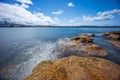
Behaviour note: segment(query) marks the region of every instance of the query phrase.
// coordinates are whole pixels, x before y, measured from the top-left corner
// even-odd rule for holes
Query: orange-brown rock
[[[77,44],[82,43],[80,42],[85,43],[92,43],[93,41],[93,39],[87,36],[77,36],[71,39],[71,41],[72,43]]]
[[[114,32],[107,32],[102,35],[108,38],[113,39],[120,40],[120,31],[116,31]]]
[[[106,56],[107,54],[106,50],[97,45],[93,44],[91,45],[89,45],[85,46],[85,50],[89,55],[93,55],[96,56],[94,55],[99,56]]]
[[[57,60],[53,62],[43,62],[37,65],[34,69],[31,75],[25,78],[24,80],[120,80],[120,65],[118,65],[114,63],[107,60],[98,58],[90,57],[82,57],[70,56],[72,57],[68,57]]]
[[[56,54],[65,56],[69,56],[73,55],[78,56],[85,56],[83,57],[87,56],[85,57],[92,56],[104,56],[108,55],[106,50],[97,45],[93,44],[87,44],[83,45],[85,44],[81,44],[76,46],[72,45],[65,45],[60,47],[56,50]]]
[[[96,46],[93,42],[93,39],[87,36],[79,36],[75,37],[71,39],[70,40],[69,42],[65,43],[57,48],[55,54],[56,52],[59,56],[60,55],[61,58],[61,54],[63,56],[69,56],[73,55],[78,56],[106,56],[107,54],[106,50],[97,45]]]
[[[115,41],[109,40],[109,42],[113,44],[115,46],[119,48],[120,48],[120,41]]]
[[[54,61],[53,61],[47,60],[49,61],[44,61],[40,63],[33,69],[32,74],[28,77],[23,80],[39,80],[40,75],[50,66],[52,65]]]
[[[120,48],[120,31],[116,31],[112,32],[107,32],[102,35],[108,38],[110,43],[111,43],[115,46],[119,48]]]

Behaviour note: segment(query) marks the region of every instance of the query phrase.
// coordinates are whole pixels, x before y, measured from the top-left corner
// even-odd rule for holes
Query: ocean
[[[58,55],[54,53],[56,49],[59,45],[64,44],[65,40],[69,39],[75,36],[77,36],[84,33],[92,33],[97,34],[95,35],[97,36],[93,37],[94,41],[94,43],[102,47],[103,48],[108,52],[108,56],[102,58],[104,58],[110,60],[115,63],[120,64],[120,49],[117,48],[108,42],[108,40],[102,36],[102,33],[110,31],[120,31],[120,28],[39,28],[35,27],[37,28],[0,28],[0,80],[21,80],[25,77],[29,75],[32,71],[32,70],[36,65],[42,61],[47,60],[55,60],[59,58],[59,56]]]

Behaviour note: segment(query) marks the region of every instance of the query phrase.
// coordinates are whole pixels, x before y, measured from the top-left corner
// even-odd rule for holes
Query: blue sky
[[[13,22],[25,24],[29,24],[48,25],[104,25],[120,25],[120,0],[83,0],[0,0],[0,12],[3,12],[1,13],[0,14],[0,21],[4,21],[6,20],[10,22]]]

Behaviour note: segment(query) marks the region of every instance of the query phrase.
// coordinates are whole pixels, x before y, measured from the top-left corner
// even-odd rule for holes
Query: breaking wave
[[[67,44],[68,41],[69,43],[69,38],[63,38],[65,39],[60,39],[54,42],[48,41],[49,42],[41,41],[34,41],[24,42],[24,44],[20,45],[22,44],[16,44],[16,50],[19,52],[13,56],[13,61],[11,61],[10,65],[7,66],[2,69],[1,68],[0,75],[2,79],[16,80],[20,80],[27,76],[28,74],[32,72],[32,70],[36,65],[42,61],[47,60],[55,60],[59,58],[58,54],[56,52],[56,48],[65,44]],[[14,52],[15,54],[15,51],[11,51]],[[14,64],[11,63],[14,62]]]

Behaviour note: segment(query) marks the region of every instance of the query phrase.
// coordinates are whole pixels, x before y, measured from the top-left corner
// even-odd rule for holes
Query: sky
[[[0,21],[6,21],[14,23],[24,24],[37,25],[60,25],[65,26],[63,25],[72,26],[92,25],[101,26],[107,26],[120,25],[120,0],[0,0]]]

